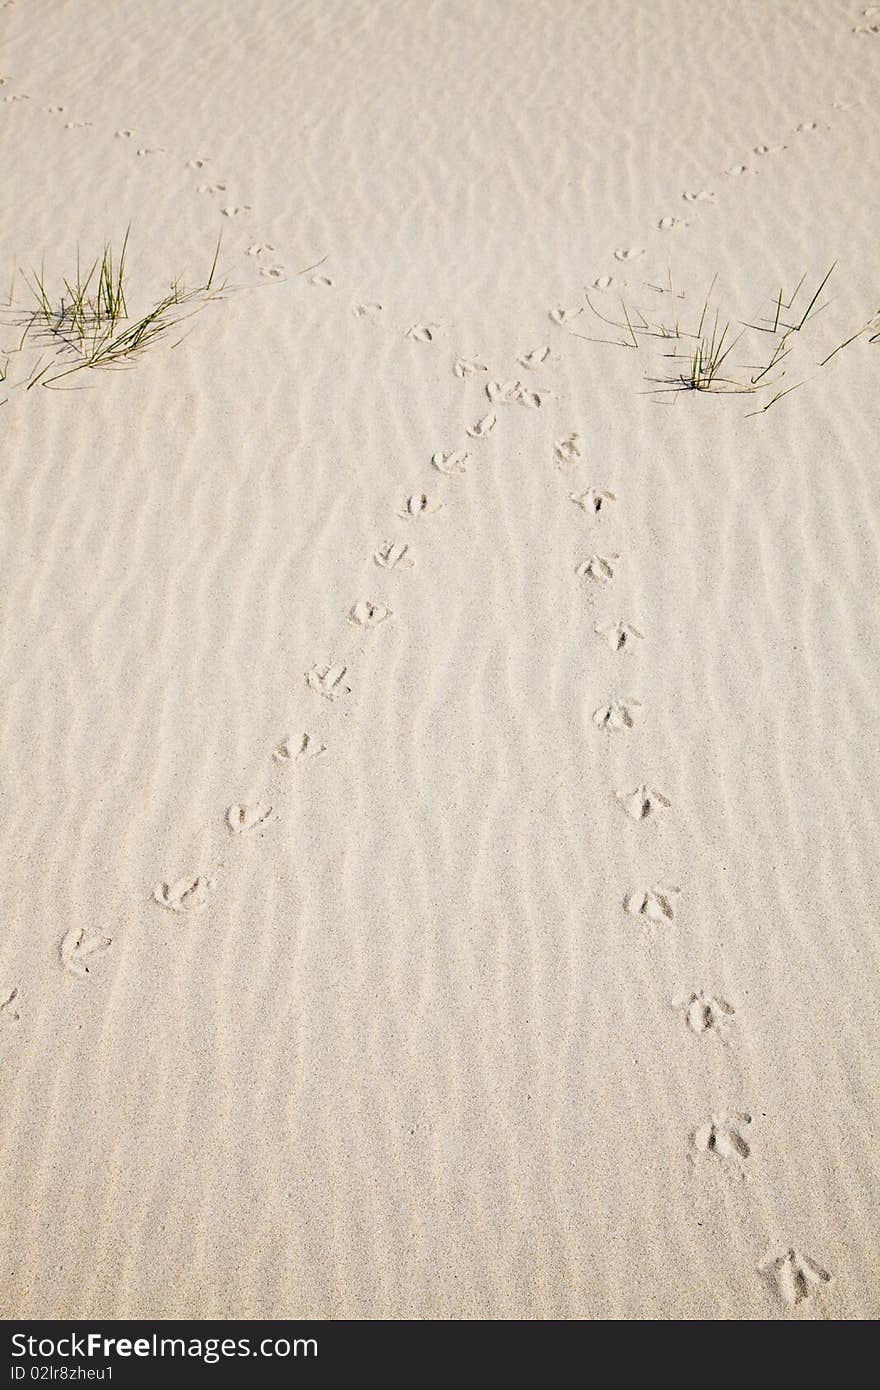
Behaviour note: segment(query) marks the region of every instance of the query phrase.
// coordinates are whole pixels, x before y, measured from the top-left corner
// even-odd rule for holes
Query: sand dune
[[[28,287],[17,277],[5,329],[0,753],[4,798],[0,1010],[4,1315],[25,1317],[874,1318],[879,1310],[877,1139],[877,388],[880,348],[868,332],[829,356],[877,315],[878,15],[859,3],[500,0],[264,0],[260,5],[19,1],[2,9],[3,263],[60,277],[130,225],[131,294],[146,305],[178,274],[198,284],[219,235],[227,292],[126,371],[82,371],[48,389],[27,382],[45,364],[14,327]],[[723,370],[749,391],[667,391],[690,366],[677,341],[619,325],[696,323],[714,276],[711,314],[749,328]],[[769,332],[782,285],[794,325],[833,262],[833,275],[801,330]],[[766,382],[751,383],[781,340],[784,353]]]

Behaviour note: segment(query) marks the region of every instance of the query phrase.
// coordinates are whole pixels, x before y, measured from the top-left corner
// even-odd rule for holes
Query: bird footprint
[[[581,493],[569,493],[570,500],[584,510],[597,515],[605,508],[606,504],[617,500],[615,494],[609,491],[590,488]]]
[[[235,804],[229,807],[226,813],[226,822],[231,832],[240,833],[253,829],[269,820],[273,812],[273,807],[267,803],[256,803],[252,805]]]
[[[571,307],[558,306],[549,311],[549,316],[552,321],[558,325],[563,326],[571,321],[583,312],[583,306]]]
[[[594,554],[577,566],[575,573],[581,579],[587,578],[598,583],[609,583],[614,577],[616,562],[621,558],[617,554],[606,556]]]
[[[84,977],[91,972],[87,963],[89,957],[100,954],[107,950],[112,943],[112,938],[94,937],[86,938],[84,929],[73,927],[65,935],[60,948],[61,960],[66,970],[75,976]]]
[[[415,493],[407,496],[404,501],[403,508],[396,514],[403,519],[416,519],[433,514],[441,509],[443,503],[435,502],[427,493]]]
[[[443,452],[435,452],[432,457],[432,464],[438,471],[445,475],[464,474],[470,458],[469,452],[465,450]]]
[[[557,465],[561,467],[580,457],[582,453],[582,436],[576,432],[572,433],[556,441],[554,445],[554,455]]]
[[[796,1306],[809,1298],[815,1290],[832,1281],[831,1274],[795,1248],[791,1247],[781,1255],[769,1259],[758,1269],[761,1273],[774,1279],[780,1296],[788,1306]]]
[[[152,896],[156,902],[170,910],[179,913],[186,913],[201,910],[206,905],[208,892],[213,886],[213,881],[207,876],[200,875],[192,877],[183,877],[172,884],[160,883],[154,887]]]
[[[673,1007],[684,1008],[687,1025],[695,1034],[700,1035],[710,1031],[718,1033],[727,1018],[735,1014],[734,1006],[717,997],[706,995],[702,990],[687,997],[673,1000]]]
[[[653,923],[660,923],[664,921],[674,921],[675,911],[673,900],[681,891],[677,886],[664,886],[646,890],[635,890],[627,893],[624,899],[624,909],[631,916],[642,917]]]
[[[405,336],[419,342],[429,343],[433,342],[437,331],[442,325],[438,323],[429,323],[425,324],[415,324],[406,330]]]
[[[466,379],[476,374],[489,371],[487,365],[478,358],[467,358],[459,357],[454,364],[453,369],[455,376],[461,379]]]
[[[517,359],[520,365],[528,369],[532,370],[537,368],[547,360],[550,354],[550,346],[537,348],[522,354]]]
[[[603,636],[613,651],[623,650],[632,644],[633,639],[641,640],[644,636],[639,630],[621,619],[614,623],[603,626],[597,625],[594,629],[597,635]]]
[[[694,1131],[692,1138],[695,1146],[699,1152],[717,1157],[723,1160],[748,1159],[751,1153],[751,1147],[740,1130],[751,1123],[751,1116],[745,1112],[736,1115],[730,1120],[725,1117],[714,1117]]]
[[[363,600],[354,604],[349,613],[349,621],[356,625],[364,627],[375,627],[385,621],[391,614],[391,610],[381,604],[367,600]]]
[[[399,568],[410,568],[415,564],[409,544],[387,541],[382,544],[374,553],[373,558],[375,563],[380,567],[390,569]]]
[[[665,795],[654,789],[650,789],[643,783],[631,792],[625,793],[618,793],[617,798],[629,817],[637,821],[646,819],[655,814],[657,810],[670,807],[671,803]]]
[[[598,728],[604,731],[611,732],[628,730],[634,728],[635,718],[634,711],[641,707],[640,702],[629,696],[625,701],[612,701],[608,704],[597,709],[592,716],[593,722]]]
[[[351,688],[344,683],[347,672],[347,668],[343,665],[326,664],[322,666],[314,665],[306,674],[306,682],[311,689],[325,698],[332,700],[343,694],[351,693]]]
[[[20,1020],[20,1015],[15,1005],[19,994],[19,990],[15,987],[0,993],[0,1026],[12,1026]]]
[[[277,761],[290,761],[296,758],[311,758],[320,756],[327,751],[327,746],[321,742],[315,747],[315,742],[306,731],[297,741],[290,737],[283,740],[273,751],[273,758]]]
[[[483,417],[474,424],[468,427],[466,431],[469,437],[478,439],[486,437],[494,428],[497,422],[497,416],[493,413],[489,413]]]

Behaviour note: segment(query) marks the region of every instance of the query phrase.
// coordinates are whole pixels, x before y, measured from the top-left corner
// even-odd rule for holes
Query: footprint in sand
[[[570,307],[558,306],[549,311],[549,316],[552,321],[558,325],[564,326],[573,320],[583,312],[583,306]]]
[[[0,1026],[12,1026],[21,1021],[17,1003],[19,996],[19,992],[17,986],[0,992]]]
[[[442,508],[442,503],[437,502],[424,492],[412,494],[406,497],[402,509],[396,514],[403,519],[409,520],[423,518],[436,513]]]
[[[280,265],[266,266],[260,267],[259,272],[262,277],[273,279],[280,279],[284,278],[285,272],[284,267]]]
[[[234,218],[249,213],[252,209],[250,205],[228,205],[221,208],[220,211],[223,216],[229,218]]]
[[[700,1126],[693,1132],[692,1142],[699,1153],[715,1157],[724,1161],[749,1159],[752,1149],[742,1133],[743,1129],[752,1122],[749,1113],[739,1113],[730,1118],[726,1117],[715,1117]]]
[[[606,584],[613,580],[616,565],[620,558],[618,554],[607,556],[594,554],[577,566],[575,572],[576,576],[580,579],[588,579],[599,584]]]
[[[153,900],[162,906],[177,913],[191,913],[203,909],[206,905],[209,892],[213,887],[213,880],[203,875],[182,877],[172,884],[161,882],[154,887],[152,895]]]
[[[674,921],[675,915],[674,898],[680,894],[680,889],[676,886],[660,886],[648,890],[640,889],[631,891],[626,894],[623,901],[624,910],[631,916],[644,919],[652,923],[661,923],[665,921]]]
[[[699,1036],[710,1032],[718,1034],[728,1018],[735,1015],[735,1007],[723,999],[699,991],[684,997],[673,999],[673,1007],[684,1010],[685,1020],[692,1032]]]
[[[354,604],[349,612],[348,619],[354,625],[367,628],[375,628],[392,616],[390,609],[383,605],[369,600],[361,600]]]
[[[660,810],[671,807],[671,801],[662,793],[643,784],[630,792],[618,793],[617,800],[630,818],[637,821],[645,820],[654,815]]]
[[[702,189],[697,191],[687,191],[683,192],[682,197],[685,201],[692,202],[714,202],[716,196],[714,192],[706,189]]]
[[[352,312],[354,316],[361,318],[367,317],[372,318],[376,317],[382,310],[382,305],[376,301],[372,303],[358,303],[352,307]]]
[[[374,563],[383,568],[389,569],[402,568],[411,568],[415,563],[409,544],[387,541],[377,548],[373,555]]]
[[[818,122],[810,120],[809,121],[801,122],[796,128],[796,133],[807,133],[812,132],[818,129]]]
[[[643,633],[630,624],[622,620],[602,626],[597,625],[594,629],[597,635],[602,636],[613,651],[620,651],[631,647],[633,640],[642,640]]]
[[[680,226],[685,227],[689,225],[688,219],[679,218],[672,215],[668,215],[659,219],[657,223],[657,228],[662,231],[668,231]]]
[[[494,403],[499,402],[509,404],[514,403],[537,409],[541,407],[551,393],[547,390],[539,391],[528,388],[520,381],[504,383],[492,380],[488,382],[485,389],[489,400]]]
[[[725,176],[730,177],[740,177],[754,172],[750,167],[744,164],[737,164],[728,168],[723,171]]]
[[[319,757],[327,751],[327,746],[313,739],[306,731],[298,738],[288,737],[278,744],[273,751],[273,760],[282,762]]]
[[[230,806],[227,810],[225,819],[229,830],[235,833],[240,833],[251,830],[268,822],[273,815],[273,807],[267,803],[260,802],[251,805],[237,804]]]
[[[201,170],[210,161],[208,157],[195,157],[187,161],[186,167],[197,170]],[[132,132],[123,132],[116,133],[130,136]]]
[[[771,146],[766,144],[760,144],[754,148],[754,153],[762,157],[773,153],[785,151],[788,147],[784,144]]]
[[[306,674],[305,679],[309,688],[325,698],[333,700],[342,695],[351,693],[351,688],[344,683],[347,672],[347,668],[343,665],[326,664],[322,665],[315,664]]]
[[[487,366],[479,357],[467,358],[459,357],[455,362],[453,366],[453,374],[460,379],[466,379],[477,374],[489,371]]]
[[[609,491],[591,488],[581,493],[569,493],[569,499],[583,510],[598,516],[606,509],[608,504],[617,500],[615,495]]]
[[[625,700],[615,700],[595,710],[592,716],[592,720],[596,727],[605,732],[616,732],[630,730],[635,726],[636,711],[641,707],[640,701],[629,696]]]
[[[629,262],[641,258],[645,253],[644,248],[632,247],[619,247],[614,250],[614,258],[621,262]]]
[[[606,274],[598,277],[592,283],[593,288],[599,290],[606,290],[616,286],[618,283],[614,276]]]
[[[468,427],[466,431],[469,437],[477,439],[485,438],[494,429],[498,419],[494,413],[489,413],[483,417],[474,424]]]
[[[246,248],[246,254],[251,257],[262,257],[270,254],[274,254],[276,249],[273,245],[268,243],[262,244],[257,243],[251,245]]]
[[[794,1307],[809,1299],[823,1286],[833,1282],[829,1272],[793,1247],[789,1247],[786,1251],[765,1261],[759,1268],[759,1273],[774,1282],[779,1295],[788,1306]]]
[[[418,342],[427,343],[432,343],[438,331],[442,326],[440,323],[419,323],[411,326],[406,330],[405,336]]]
[[[157,154],[166,153],[164,147],[141,147],[136,150],[137,156],[141,158],[149,157]]]
[[[44,108],[47,113],[52,114],[62,114],[66,108],[60,105],[52,105]]]
[[[431,460],[433,467],[446,476],[460,475],[465,473],[471,456],[466,450],[444,452],[440,451],[434,453]]]
[[[549,346],[544,346],[519,355],[517,360],[521,366],[530,370],[536,369],[545,363],[549,357],[551,351]]]
[[[331,277],[321,274],[316,274],[311,276],[308,283],[313,286],[318,287],[332,287],[334,283]]]
[[[556,441],[554,445],[554,457],[557,465],[561,467],[580,457],[582,453],[582,436],[576,432],[572,433]]]
[[[86,938],[84,929],[73,927],[67,932],[60,946],[60,956],[65,969],[71,974],[80,977],[85,977],[91,972],[87,962],[89,958],[103,953],[110,947],[113,939],[95,936]]]
[[[215,183],[213,184],[204,184],[198,185],[196,191],[200,194],[215,195],[219,193],[228,191],[226,183]]]
[[[88,121],[69,121],[64,124],[64,129],[69,130],[89,128],[93,125]]]

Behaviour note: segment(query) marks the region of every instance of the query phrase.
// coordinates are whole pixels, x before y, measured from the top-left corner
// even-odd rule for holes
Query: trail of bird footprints
[[[436,474],[451,484],[467,473],[473,462],[473,452],[499,425],[499,411],[515,405],[540,412],[553,393],[517,378],[505,381],[491,375],[489,365],[478,354],[454,358],[452,373],[462,382],[481,377],[490,408],[465,429],[467,440],[425,455]],[[753,1157],[750,1114],[741,1112],[709,1116],[690,1132],[692,1161],[718,1164],[728,1172],[744,1174]],[[792,1247],[768,1257],[758,1268],[788,1307],[798,1307],[830,1283],[833,1276],[809,1257]],[[181,918],[198,918],[210,905],[225,856],[208,868],[156,883],[149,894],[153,906]],[[680,887],[648,881],[627,887],[620,899],[623,914],[652,934],[674,932],[679,921]],[[266,787],[250,801],[230,803],[222,816],[229,841],[261,835],[278,821],[285,788],[268,777]],[[737,1012],[735,1005],[701,988],[671,1000],[684,1028],[697,1038],[723,1038]],[[114,947],[113,939],[72,925],[59,944],[59,962],[66,973],[84,981]],[[612,789],[617,814],[638,824],[674,813],[672,798],[647,783]],[[319,659],[302,674],[306,686],[318,702],[340,703],[352,694],[347,660]],[[574,576],[587,591],[597,595],[612,591],[622,557],[600,544],[574,562]],[[643,707],[636,697],[611,693],[590,715],[599,736],[622,736],[634,728]],[[271,751],[268,762],[283,779],[289,766],[312,763],[328,754],[328,746],[308,732],[283,737]],[[616,616],[595,622],[594,634],[616,657],[637,649],[646,635],[626,617]],[[393,510],[401,526],[428,525],[445,504],[441,498],[420,489],[403,494]],[[399,576],[416,565],[416,553],[408,538],[393,536],[378,540],[371,557],[377,568]],[[594,478],[586,487],[569,491],[566,498],[584,513],[590,526],[599,526],[618,498]],[[367,633],[393,622],[395,610],[379,599],[358,596],[347,611],[348,624]],[[273,243],[254,241],[242,248],[265,278],[281,280],[287,275]],[[551,459],[565,475],[583,459],[584,435],[574,430],[553,442]],[[18,987],[0,990],[0,1031],[19,1026],[23,1006]],[[412,322],[401,334],[416,344],[436,345],[445,325],[438,320]],[[530,374],[544,368],[552,356],[550,345],[539,344],[515,355],[517,366]],[[692,208],[716,203],[716,190],[706,187],[683,190],[681,200]],[[218,215],[231,220],[248,219],[253,210],[247,201],[217,202]],[[211,177],[195,186],[195,192],[213,200],[229,194],[228,180]],[[556,326],[567,327],[584,311],[584,305],[554,306],[548,315]],[[351,313],[360,320],[379,322],[384,306],[376,300],[352,303]],[[852,31],[861,35],[880,35],[880,5],[863,10],[864,23]],[[655,230],[665,233],[691,226],[691,218],[667,212],[654,223]],[[642,260],[646,248],[633,245],[614,248],[613,259],[623,265]],[[309,285],[332,288],[334,279],[318,270],[321,263],[297,274],[310,274]],[[786,151],[787,143],[757,145],[751,153],[760,160]],[[757,173],[750,163],[737,163],[720,172],[723,178],[741,177]],[[180,160],[190,170],[201,174],[212,162],[206,154]],[[169,154],[163,147],[144,144],[133,146],[138,159]],[[615,276],[605,273],[593,280],[594,289],[615,288]],[[806,119],[793,130],[792,137],[816,131],[819,123]],[[123,127],[114,132],[118,141],[135,141],[135,130]],[[9,104],[30,101],[27,93],[8,93],[2,99]],[[86,128],[91,122],[67,119],[65,130]],[[66,115],[64,106],[50,105],[43,109],[52,116]],[[839,101],[834,108],[846,110],[850,103]],[[10,80],[0,76],[0,88]]]

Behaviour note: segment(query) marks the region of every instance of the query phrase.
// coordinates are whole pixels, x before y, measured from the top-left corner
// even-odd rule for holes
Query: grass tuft
[[[23,278],[29,292],[30,304],[22,308],[11,307],[15,322],[23,329],[16,352],[22,350],[29,338],[44,352],[26,380],[27,391],[39,384],[48,387],[83,370],[131,367],[144,353],[170,336],[181,323],[224,294],[227,285],[216,281],[221,242],[218,238],[206,280],[188,289],[179,278],[173,279],[168,290],[137,315],[130,315],[127,258],[130,232],[127,228],[117,254],[109,241],[84,272],[78,251],[74,273],[61,279],[62,289],[55,294],[48,285],[44,266]]]

